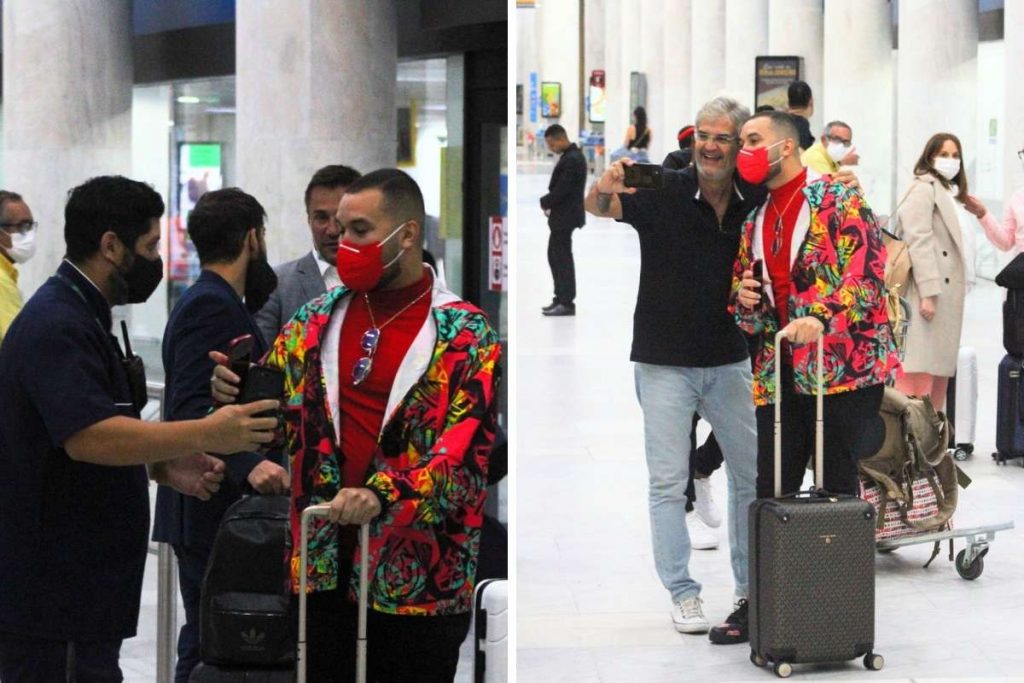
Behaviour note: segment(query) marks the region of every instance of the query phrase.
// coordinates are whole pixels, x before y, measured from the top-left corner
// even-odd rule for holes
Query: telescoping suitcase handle
[[[782,341],[788,337],[780,330],[775,336],[775,407],[774,430],[774,496],[779,499],[782,495],[782,472],[781,457],[782,443],[781,420],[782,382]],[[824,331],[817,341],[817,361],[816,376],[817,382],[815,436],[815,485],[818,490],[823,490],[823,402],[824,386],[823,361]]]
[[[306,683],[307,645],[306,641],[307,579],[309,527],[312,517],[327,517],[330,506],[325,504],[311,506],[304,509],[301,516],[301,532],[300,554],[301,568],[299,574],[299,616],[297,654],[297,683]],[[363,524],[359,530],[361,554],[361,560],[359,574],[359,605],[356,650],[356,683],[366,683],[367,675],[367,642],[366,637],[367,623],[369,536],[368,524]]]

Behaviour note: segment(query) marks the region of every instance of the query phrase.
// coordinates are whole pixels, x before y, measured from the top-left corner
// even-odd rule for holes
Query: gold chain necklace
[[[432,283],[425,290],[385,322],[379,326],[377,326],[372,310],[367,292],[364,292],[364,298],[369,316],[370,316],[372,327],[377,330],[382,330],[388,324],[393,321],[429,293],[432,289]]]

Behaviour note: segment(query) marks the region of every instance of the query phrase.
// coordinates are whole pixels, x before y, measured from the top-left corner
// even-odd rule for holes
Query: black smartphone
[[[664,183],[663,170],[661,166],[654,164],[633,164],[624,167],[624,185],[629,188],[650,189],[661,189]]]
[[[753,263],[751,268],[752,272],[752,277],[759,282],[763,282],[763,260],[757,258]]]
[[[253,366],[248,369],[247,375],[240,389],[238,404],[244,404],[265,399],[271,399],[280,400],[282,396],[284,387],[284,372],[278,369],[261,366]],[[272,417],[276,414],[272,411],[267,411],[256,414],[257,417]]]
[[[240,387],[244,386],[246,377],[251,363],[251,357],[254,340],[251,334],[245,334],[230,340],[228,348],[228,365],[232,372],[239,376],[240,380]]]

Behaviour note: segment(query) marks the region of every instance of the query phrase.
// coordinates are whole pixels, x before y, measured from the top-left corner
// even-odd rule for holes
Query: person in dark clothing
[[[737,133],[750,112],[733,100],[718,97],[702,107],[696,117],[693,164],[682,170],[665,170],[663,189],[643,191],[623,186],[624,166],[632,164],[627,158],[609,167],[584,202],[589,212],[633,225],[640,239],[641,265],[631,358],[635,363],[635,388],[644,416],[645,451],[649,475],[649,504],[655,567],[672,600],[671,619],[679,633],[711,633],[712,642],[740,642],[746,638],[747,562],[747,508],[755,495],[757,431],[752,399],[749,349],[729,309],[732,265],[739,246],[740,227],[747,215],[764,200],[766,192],[736,178],[734,168],[739,147]],[[734,583],[734,612],[727,620],[732,626],[712,629],[703,613],[700,584],[688,572],[692,544],[684,511],[693,415],[699,412],[712,424],[728,466],[729,510],[727,526]],[[735,636],[725,633],[735,628],[741,632]]]
[[[692,158],[693,137],[695,130],[693,126],[688,125],[681,128],[677,134],[677,140],[680,148],[671,152],[667,155],[662,164],[663,167],[676,170],[683,169],[690,165]]]
[[[119,657],[123,639],[136,635],[147,552],[150,511],[146,466],[151,477],[192,496],[208,499],[218,489],[225,464],[204,452],[231,453],[253,450],[272,439],[276,418],[253,418],[251,414],[277,408],[277,400],[225,407],[198,419],[174,423],[142,421],[139,413],[148,400],[143,362],[112,335],[112,306],[146,301],[156,289],[164,273],[158,247],[164,203],[151,186],[119,176],[100,176],[71,190],[65,209],[66,256],[52,277],[39,288],[10,327],[0,353],[0,511],[0,680],[30,683],[122,681]]]
[[[585,224],[584,191],[587,174],[587,164],[583,154],[576,144],[569,141],[565,129],[557,123],[548,127],[545,133],[545,140],[550,150],[562,156],[552,172],[548,193],[540,198],[540,206],[548,217],[550,232],[548,248],[548,259],[554,282],[554,300],[541,310],[545,316],[575,316],[576,281],[574,261],[572,251],[572,232]]]
[[[810,87],[805,81],[792,81],[788,87],[788,112],[794,117],[799,136],[799,146],[804,150],[808,149],[815,143],[815,138],[810,129],[809,118],[814,114],[814,104],[812,92]]]
[[[162,352],[166,390],[162,414],[166,422],[202,417],[211,409],[210,378],[215,364],[208,356],[210,350],[227,351],[230,341],[245,334],[253,337],[252,359],[257,361],[268,347],[253,316],[265,303],[278,282],[266,259],[264,210],[256,199],[234,187],[205,193],[188,217],[188,233],[197,251],[203,269],[196,283],[185,292],[170,314],[163,338]],[[180,630],[175,683],[187,683],[192,670],[199,662],[199,619],[202,582],[218,526],[227,508],[241,497],[248,487],[262,494],[283,494],[289,489],[288,471],[266,456],[253,453],[240,453],[229,459],[226,478],[219,492],[206,502],[197,501],[162,485],[158,488],[153,534],[153,540],[171,544],[178,562],[180,588],[187,620]]]

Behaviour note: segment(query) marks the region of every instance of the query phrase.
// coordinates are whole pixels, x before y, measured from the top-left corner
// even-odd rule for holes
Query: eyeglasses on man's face
[[[713,135],[705,131],[697,131],[695,136],[698,141],[705,143],[712,141],[719,145],[728,145],[736,142],[738,138],[732,135],[721,134]]]
[[[26,233],[34,229],[38,226],[38,222],[31,220],[27,220],[16,223],[8,222],[0,222],[0,228],[9,233]]]

